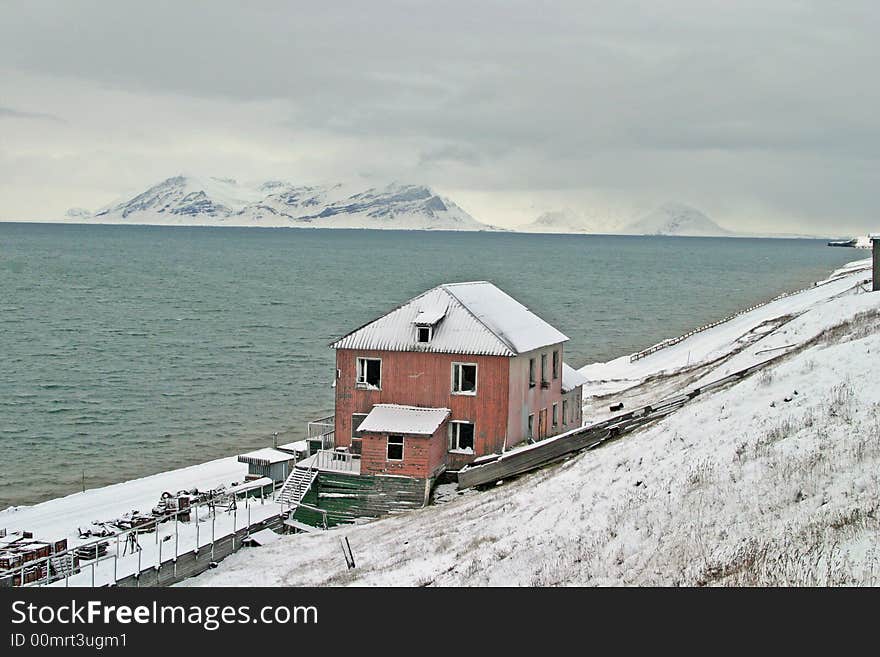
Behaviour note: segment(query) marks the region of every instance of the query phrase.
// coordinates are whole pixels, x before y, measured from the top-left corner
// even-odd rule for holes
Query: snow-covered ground
[[[0,512],[0,527],[9,531],[31,531],[37,539],[54,541],[66,537],[72,539],[77,536],[79,527],[89,527],[93,521],[105,522],[137,509],[147,514],[157,504],[163,492],[175,493],[180,490],[189,490],[195,487],[201,490],[209,490],[225,485],[229,490],[231,483],[244,481],[248,466],[237,461],[237,457],[233,456],[179,469],[73,494],[30,506],[10,507]],[[71,540],[71,546],[78,541]]]
[[[645,398],[721,376],[727,371],[783,353],[772,365],[732,386],[700,397],[671,416],[598,449],[482,492],[441,490],[442,504],[363,525],[316,534],[289,536],[268,546],[242,551],[187,585],[545,585],[570,584],[880,584],[880,386],[873,384],[880,376],[880,295],[857,283],[871,274],[856,267],[841,279],[765,306],[630,365],[628,360],[585,368],[597,387],[613,378],[616,396],[637,392]],[[348,571],[340,545],[340,538],[348,536],[358,567]]]

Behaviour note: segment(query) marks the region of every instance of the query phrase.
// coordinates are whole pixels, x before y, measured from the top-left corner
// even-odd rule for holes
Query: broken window
[[[554,427],[558,426],[558,419],[559,421],[558,413],[558,403],[553,403],[552,408],[552,424]]]
[[[381,389],[381,360],[369,358],[357,358],[357,387]]]
[[[461,421],[454,421],[450,423],[450,450],[474,450],[474,438],[475,432],[473,423]]]
[[[555,381],[555,379],[559,378],[559,351],[555,349],[552,353],[552,377]]]
[[[543,388],[549,387],[549,384],[547,376],[547,355],[542,353],[541,358],[541,384]]]
[[[476,394],[477,378],[477,365],[469,363],[453,363],[452,376],[452,392],[459,394]]]
[[[568,404],[567,400],[563,400],[562,403],[562,411],[563,423],[568,423],[569,421],[568,413],[567,408]]]
[[[529,363],[529,386],[533,388],[536,384],[535,373],[535,358],[530,358]]]
[[[400,435],[389,435],[387,441],[387,460],[403,461],[403,453],[404,437]]]
[[[432,335],[432,327],[428,326],[417,326],[417,342],[422,343],[427,343],[431,341]]]
[[[368,415],[364,413],[353,413],[352,416],[352,438],[361,438],[362,434],[357,430],[359,426]]]

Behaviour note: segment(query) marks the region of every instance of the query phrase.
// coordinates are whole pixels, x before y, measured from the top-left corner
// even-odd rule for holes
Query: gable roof
[[[483,281],[439,285],[417,296],[383,316],[359,328],[329,345],[338,349],[358,349],[512,356],[566,341],[568,337],[531,312],[524,306],[491,283]],[[446,309],[440,318],[436,319],[431,340],[427,343],[416,342],[415,325],[440,314],[438,309]]]

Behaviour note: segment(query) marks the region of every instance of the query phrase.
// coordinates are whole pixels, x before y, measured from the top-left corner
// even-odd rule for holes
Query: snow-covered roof
[[[289,461],[295,458],[292,454],[272,448],[263,448],[248,453],[239,455],[238,460],[239,462],[262,466]]]
[[[562,392],[568,392],[588,382],[587,378],[582,374],[567,364],[563,362],[562,369],[562,383],[561,381]]]
[[[278,449],[283,451],[290,452],[300,452],[308,450],[308,444],[306,440],[301,440],[283,444],[278,446]]]
[[[446,408],[428,408],[391,404],[376,404],[367,416],[358,426],[357,431],[362,432],[402,434],[432,435],[450,414],[450,410]]]
[[[438,299],[439,303],[432,305],[428,303],[424,303],[420,304],[419,312],[412,322],[417,325],[430,325],[432,326],[444,318],[447,312],[449,303],[447,299]]]
[[[267,545],[278,541],[281,537],[279,534],[270,529],[263,529],[258,531],[250,533],[246,539],[248,541],[253,544],[258,546]]]
[[[491,283],[482,281],[440,285],[414,298],[376,320],[363,326],[331,344],[332,348],[401,351],[424,351],[442,353],[513,356],[569,340],[566,336],[530,311],[524,306]],[[430,343],[417,343],[414,324],[436,317],[440,308],[445,308],[445,313],[436,321]]]

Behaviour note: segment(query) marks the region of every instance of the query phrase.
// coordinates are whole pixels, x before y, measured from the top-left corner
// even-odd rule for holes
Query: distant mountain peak
[[[640,219],[626,226],[624,232],[630,234],[684,236],[721,236],[734,235],[731,231],[726,230],[713,221],[705,214],[692,206],[676,201],[667,201],[651,212]]]

